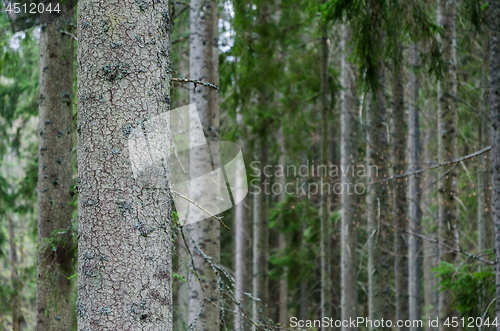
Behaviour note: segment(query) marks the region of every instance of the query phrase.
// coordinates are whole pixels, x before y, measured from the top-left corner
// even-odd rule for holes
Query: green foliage
[[[439,287],[440,291],[450,290],[453,294],[453,300],[452,305],[460,313],[462,317],[478,317],[483,316],[488,305],[491,301],[491,298],[495,296],[495,277],[494,268],[484,266],[479,272],[477,263],[466,263],[466,260],[460,267],[443,261],[439,266],[432,270],[440,280]],[[493,308],[488,316],[493,317]]]

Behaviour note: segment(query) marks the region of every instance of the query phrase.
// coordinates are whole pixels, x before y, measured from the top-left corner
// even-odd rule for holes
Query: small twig
[[[408,233],[409,234],[439,245],[450,250],[451,252],[463,254],[469,258],[475,259],[481,262],[491,265],[497,264],[493,261],[486,259],[483,258],[479,255],[475,255],[462,250],[462,248],[456,249],[449,245],[445,243],[441,242],[437,239],[430,238],[423,235],[419,233],[404,229],[401,229],[390,224],[385,222],[381,222],[386,226],[391,227],[399,231]]]
[[[449,165],[459,163],[466,160],[480,155],[491,150],[493,146],[488,146],[473,153],[464,156],[457,159],[441,163],[435,165],[425,169],[421,169],[417,171],[403,174],[373,182],[365,184],[370,185],[387,182],[392,180],[422,173],[438,168]]]
[[[230,231],[230,228],[226,225],[224,223],[221,218],[214,215],[198,204],[192,200],[187,197],[176,191],[172,191],[172,195],[173,194],[177,195],[184,199],[188,201],[202,210],[212,217],[220,222],[226,229]]]
[[[173,83],[174,82],[193,83],[195,86],[195,90],[197,85],[200,85],[211,88],[215,90],[219,90],[219,87],[213,84],[205,82],[199,80],[182,78],[172,78]]]
[[[69,32],[65,31],[63,31],[63,33],[68,35],[72,37],[74,40],[78,42],[78,40],[76,36]]]
[[[174,44],[188,40],[189,40],[189,36],[183,36],[185,37],[181,37],[171,42],[172,46]]]

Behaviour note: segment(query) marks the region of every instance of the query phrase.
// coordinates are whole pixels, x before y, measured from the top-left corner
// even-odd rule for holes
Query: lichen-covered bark
[[[61,31],[74,31],[73,12],[70,8],[67,14],[42,26],[40,36],[39,113],[38,138],[39,143],[38,166],[38,240],[39,244],[37,274],[37,296],[36,300],[37,312],[37,330],[71,330],[72,323],[71,284],[68,278],[73,273],[72,228],[72,213],[74,208],[70,204],[72,197],[71,187],[73,183],[73,158],[74,136],[72,120],[73,72],[73,38]],[[55,251],[46,243],[52,239],[57,246]],[[60,234],[51,235],[55,232]]]
[[[194,270],[200,277],[193,273],[189,273],[189,330],[218,330],[220,326],[220,309],[218,276],[214,271],[212,264],[219,265],[220,257],[220,222],[212,217],[199,222],[188,225],[189,238],[188,243],[194,259]],[[206,81],[212,84],[218,85],[219,76],[218,71],[218,32],[217,25],[218,9],[216,1],[191,0],[190,9],[190,78]],[[218,92],[205,87],[198,86],[190,91],[190,103],[195,103],[197,108],[203,130],[208,141],[218,140],[219,132],[219,105]],[[190,172],[209,173],[212,169],[212,162],[203,155],[190,153]],[[196,201],[198,197],[212,193],[215,188],[199,187],[190,186],[190,198]],[[215,152],[213,156],[214,170],[220,165]],[[190,125],[190,130],[194,129]]]
[[[78,298],[76,304],[78,330],[172,330],[172,292],[170,181],[169,154],[164,156],[160,181],[153,185],[150,177],[158,173],[156,164],[134,177],[129,155],[128,138],[132,131],[142,134],[148,139],[156,134],[150,120],[159,115],[165,116],[170,104],[170,90],[171,72],[169,31],[170,19],[168,2],[163,0],[145,1],[98,1],[83,0],[78,2],[78,180],[79,239],[78,270]],[[168,135],[170,130],[167,122],[161,129]],[[138,151],[145,153],[141,158],[149,159],[148,151]],[[167,151],[170,142],[164,141]]]
[[[344,172],[341,179],[343,189],[341,199],[341,317],[342,321],[357,317],[357,293],[356,252],[358,220],[356,210],[356,196],[347,192],[353,192],[356,179],[351,172]],[[356,164],[356,149],[355,136],[357,124],[356,115],[357,102],[356,79],[353,65],[347,60],[350,53],[348,46],[351,31],[346,26],[342,26],[341,55],[341,62],[340,66],[341,74],[341,83],[343,88],[341,91],[341,114],[340,123],[341,129],[340,156],[341,168],[346,169]],[[348,325],[342,327],[342,331],[353,331],[357,329]],[[346,189],[349,184],[350,190]]]
[[[438,5],[438,24],[445,31],[441,37],[441,48],[444,62],[448,67],[439,85],[438,98],[438,119],[439,125],[438,134],[439,162],[445,162],[457,157],[457,128],[458,116],[456,102],[457,87],[456,48],[456,30],[455,26],[456,16],[456,5],[455,0],[439,0]],[[459,250],[458,241],[458,203],[456,199],[458,192],[458,184],[457,171],[453,170],[445,175],[449,168],[441,168],[440,173],[440,179],[438,187],[439,221],[439,240]],[[451,290],[439,292],[439,304],[440,330],[454,329],[444,325],[446,318],[455,316],[452,306]],[[457,263],[457,254],[440,245],[440,262]]]
[[[395,317],[399,320],[408,320],[408,271],[407,240],[405,230],[408,226],[406,196],[406,178],[398,178],[392,181],[393,208],[394,240],[394,249],[395,255],[394,259],[395,305]],[[404,99],[402,61],[394,63],[391,82],[392,88],[392,99],[393,103],[392,112],[392,152],[393,176],[402,175],[405,171],[406,159]],[[409,329],[404,327],[396,327],[397,331],[401,331]]]
[[[372,320],[386,318],[390,315],[391,306],[389,280],[389,271],[391,267],[390,257],[383,251],[388,249],[390,240],[388,228],[382,224],[388,222],[388,204],[389,188],[387,182],[382,181],[388,177],[388,131],[386,115],[385,76],[383,62],[378,62],[376,70],[380,87],[373,92],[368,111],[367,153],[368,163],[368,183],[375,183],[367,187],[368,237],[368,317]]]
[[[496,316],[499,321],[500,319],[500,290],[500,198],[500,1],[496,0],[489,1],[490,35],[490,87],[491,121],[492,125],[491,130],[491,135],[492,148],[491,155],[492,159],[493,197],[495,235],[495,249],[496,255],[495,259],[496,265]],[[500,326],[497,326],[497,330],[500,330]]]
[[[417,45],[413,45],[410,51],[410,61],[411,69],[409,81],[409,88],[410,96],[408,104],[409,112],[409,125],[408,144],[409,150],[408,157],[409,161],[408,170],[414,172],[420,169],[420,128],[418,103],[419,89],[419,83],[417,75],[418,61]],[[422,316],[422,286],[421,282],[422,276],[422,252],[421,254],[422,240],[418,237],[411,234],[408,238],[408,306],[410,320],[421,320]],[[409,222],[408,228],[413,232],[417,233],[421,231],[421,219],[422,215],[421,204],[421,184],[420,175],[414,175],[409,178],[408,190],[409,198],[408,204]],[[411,325],[410,331],[421,331],[420,327]]]

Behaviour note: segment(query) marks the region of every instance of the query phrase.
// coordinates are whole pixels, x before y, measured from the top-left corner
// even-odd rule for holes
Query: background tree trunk
[[[320,240],[321,282],[321,291],[320,316],[330,316],[331,308],[331,289],[330,272],[331,268],[330,263],[330,230],[328,198],[327,194],[321,193],[320,204]],[[329,76],[328,63],[329,51],[327,26],[324,22],[321,28],[322,37],[321,42],[322,47],[321,68],[321,92],[322,96],[321,115],[321,138],[320,165],[328,166],[327,149],[328,151],[328,118],[329,106],[328,102],[329,88]],[[320,187],[323,187],[324,178],[321,177]]]
[[[267,197],[264,192],[264,183],[268,180],[262,170],[258,179],[258,185],[261,193],[253,195],[253,250],[253,278],[252,282],[253,296],[262,302],[253,300],[252,313],[252,319],[257,323],[266,323],[268,316],[268,308],[265,306],[269,304],[269,285],[268,270],[269,248],[268,208],[267,207]],[[264,135],[260,135],[258,139],[259,143],[258,148],[258,161],[260,161],[261,169],[266,165],[267,159],[267,142]],[[253,331],[258,330],[254,324],[252,328]]]
[[[439,155],[439,162],[449,161],[457,157],[457,132],[458,116],[456,103],[457,89],[456,46],[456,30],[455,25],[456,17],[455,0],[438,0],[438,25],[444,29],[444,33],[441,38],[441,44],[443,59],[448,69],[439,85],[438,96],[438,113],[439,131],[438,135]],[[453,247],[458,251],[458,203],[455,199],[458,195],[457,173],[455,169],[440,168],[440,179],[438,183],[439,225],[439,240]],[[448,317],[457,316],[452,307],[451,290],[439,291],[439,308],[440,330],[454,329],[443,324]],[[457,263],[457,254],[439,245],[440,255],[440,262]]]
[[[72,115],[73,77],[73,38],[60,31],[73,31],[73,17],[72,2],[64,6],[65,16],[54,20],[41,28],[40,33],[39,115],[38,136],[39,147],[38,178],[38,241],[40,248],[38,252],[36,309],[37,313],[37,330],[72,330],[71,282],[67,279],[72,275],[74,252],[72,248],[72,216],[73,208],[70,204],[72,199],[71,188],[73,184],[73,148],[74,144]],[[46,244],[47,240],[55,242],[56,251]],[[61,232],[66,231],[66,235],[52,234],[57,231]]]
[[[248,280],[247,271],[247,246],[246,227],[248,214],[245,205],[248,199],[239,197],[234,200],[240,201],[235,207],[235,290],[235,301],[240,304],[235,306],[234,325],[234,331],[244,331],[244,322],[242,310],[246,310],[245,299],[244,293],[246,293],[249,289],[245,282]],[[236,120],[237,124],[241,130],[245,130],[244,125],[244,120],[243,115],[238,108],[236,116]],[[246,180],[240,175],[236,177],[237,183],[237,189],[243,185],[242,180]],[[244,153],[246,144],[244,139],[240,138],[238,143]],[[240,194],[240,191],[236,190],[236,194]]]
[[[395,316],[397,320],[408,320],[408,254],[406,233],[404,231],[408,226],[406,196],[406,182],[407,178],[399,178],[392,181],[393,187],[393,202],[394,246],[395,298]],[[400,59],[395,61],[393,66],[392,87],[392,99],[393,103],[392,112],[392,152],[393,176],[402,175],[405,171],[406,160],[404,99],[402,59],[402,54],[400,54]],[[407,330],[409,328],[396,326],[397,331]]]
[[[220,222],[212,217],[199,222],[188,225],[189,239],[189,247],[194,257],[194,271],[199,274],[200,278],[193,273],[189,273],[189,327],[193,330],[218,330],[220,326],[220,292],[218,282],[218,276],[212,268],[212,264],[218,265],[220,261]],[[212,84],[218,85],[219,81],[218,64],[218,32],[217,25],[218,9],[216,1],[191,0],[190,9],[190,78],[200,80],[205,80]],[[208,141],[219,140],[219,105],[218,92],[205,87],[196,87],[190,91],[190,102],[196,104],[202,127]],[[190,154],[190,173],[208,173],[212,171],[210,159],[206,159],[206,157],[195,152]],[[206,187],[194,187],[190,186],[191,199],[195,200],[209,194]],[[220,164],[218,157],[214,152],[213,167],[217,168]],[[191,122],[190,130],[194,129]],[[206,257],[211,258],[209,262]]]
[[[386,118],[386,98],[384,89],[385,83],[385,76],[383,63],[379,62],[376,69],[380,86],[372,95],[368,113],[367,151],[368,165],[367,170],[369,183],[375,183],[367,187],[368,229],[368,317],[372,320],[377,320],[390,316],[390,293],[388,272],[391,268],[389,255],[384,252],[389,246],[389,232],[381,222],[388,222],[388,182],[382,182],[383,179],[388,177],[388,130]]]
[[[492,148],[491,155],[492,159],[493,197],[495,235],[495,243],[496,281],[496,319],[500,320],[500,284],[500,191],[500,1],[496,0],[489,1],[490,45],[490,76],[491,86],[490,90],[491,104],[491,121],[492,125],[491,130],[492,135],[491,138]],[[496,329],[500,331],[500,324]]]
[[[341,174],[342,191],[341,200],[341,320],[347,320],[357,318],[357,291],[356,254],[358,218],[356,216],[356,195],[348,193],[354,191],[356,180],[351,171],[345,171],[350,167],[355,167],[357,153],[355,140],[355,136],[357,121],[357,96],[356,79],[354,69],[352,65],[348,60],[349,52],[348,46],[350,34],[350,29],[343,24],[342,29],[340,74],[342,87],[341,92],[341,117],[340,121],[341,131],[340,154],[340,166],[344,170]],[[346,327],[342,326],[342,331],[353,331],[357,328]]]
[[[165,2],[143,3],[113,2],[107,0],[99,2],[78,1],[78,134],[78,202],[79,216],[78,297],[76,309],[79,330],[172,330],[172,289],[170,181],[169,147],[168,138],[170,134],[169,113],[171,72],[169,31],[170,27],[169,5]]]
[[[419,94],[418,65],[418,50],[415,43],[411,48],[409,56],[410,68],[409,89],[410,95],[408,104],[409,108],[408,157],[409,161],[408,172],[414,172],[420,169],[420,127],[418,102]],[[409,320],[422,320],[422,288],[421,284],[422,276],[422,240],[413,234],[408,237],[408,294]],[[421,233],[421,223],[422,212],[421,207],[421,184],[420,175],[414,175],[409,178],[408,196],[409,194],[409,230],[416,233]],[[412,325],[409,331],[420,331],[422,328]]]

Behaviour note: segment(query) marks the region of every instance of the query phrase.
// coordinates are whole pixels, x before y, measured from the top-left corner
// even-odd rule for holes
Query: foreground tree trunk
[[[76,303],[78,330],[172,330],[171,209],[169,147],[170,125],[167,112],[170,104],[171,71],[169,30],[170,19],[168,2],[136,3],[104,1],[96,2],[78,1],[78,163],[79,252],[78,257],[78,299]]]
[[[356,216],[356,195],[348,193],[353,191],[356,178],[349,172],[342,173],[341,220],[341,320],[347,320],[357,318],[357,290],[356,255],[357,233],[356,229],[358,220]],[[340,157],[341,169],[345,169],[355,166],[357,153],[355,140],[356,116],[357,105],[356,100],[357,93],[356,87],[355,75],[352,64],[347,60],[350,53],[348,47],[350,32],[346,26],[342,26],[341,57],[341,82],[342,86],[341,95],[341,130]],[[348,325],[342,327],[342,331],[353,331],[357,328],[353,328]],[[347,189],[348,185],[351,189]]]
[[[408,226],[406,196],[406,178],[397,178],[392,181],[393,187],[393,197],[394,237],[394,248],[395,256],[394,260],[396,305],[395,306],[395,316],[397,320],[408,320],[408,269],[407,240],[405,230]],[[392,89],[393,108],[392,111],[392,153],[393,175],[396,176],[402,175],[405,171],[406,155],[405,150],[406,150],[404,102],[403,77],[402,59],[393,64]],[[403,326],[398,326],[395,328],[399,331],[408,330]]]
[[[496,281],[496,319],[500,320],[500,291],[500,198],[500,1],[496,0],[489,1],[490,35],[490,76],[491,86],[490,90],[491,106],[491,117],[492,127],[491,132],[492,152],[491,150],[492,164],[493,190],[494,225],[495,227],[495,243]],[[496,329],[500,331],[500,324]]]
[[[218,276],[212,268],[212,264],[218,265],[220,261],[220,222],[214,218],[210,218],[188,225],[189,239],[189,249],[193,255],[194,265],[194,272],[198,273],[200,277],[191,272],[189,276],[189,330],[218,330],[220,326],[220,316],[219,301],[220,291],[218,283]],[[218,9],[216,1],[191,0],[190,9],[190,79],[205,80],[212,84],[218,85],[219,78],[218,69],[218,32],[217,25]],[[205,87],[196,87],[190,91],[190,103],[196,104],[202,127],[208,141],[218,140],[219,130],[219,105],[218,92]],[[190,173],[198,172],[205,167],[205,173],[212,171],[210,160],[205,159],[205,155],[200,155],[195,152],[190,154]],[[210,194],[212,188],[190,186],[191,199],[198,201],[202,196]],[[214,155],[213,163],[216,169],[219,165],[218,156]],[[191,131],[194,123],[190,122]]]
[[[70,8],[64,17],[53,20],[41,28],[40,39],[39,112],[38,139],[39,143],[38,166],[38,237],[39,249],[38,253],[36,310],[37,314],[37,330],[72,330],[71,282],[67,279],[72,275],[74,254],[72,247],[72,216],[73,208],[70,204],[72,199],[71,190],[73,183],[73,155],[72,150],[74,146],[72,116],[73,74],[73,40],[71,36],[60,31],[72,31],[73,11],[69,3]],[[54,241],[56,247],[54,251],[45,241]]]
[[[409,106],[409,132],[408,136],[409,158],[409,162],[408,171],[413,172],[420,170],[420,128],[418,103],[419,91],[419,83],[417,74],[418,60],[417,45],[413,45],[410,54],[410,59],[411,69],[409,82],[410,96],[408,104]],[[408,238],[408,295],[409,299],[408,303],[409,315],[410,320],[422,320],[422,288],[421,284],[422,274],[422,255],[421,251],[422,241],[419,237],[411,234]],[[409,185],[408,189],[409,197],[409,230],[416,233],[421,233],[421,220],[422,216],[421,205],[421,184],[420,175],[415,175],[409,177]],[[422,327],[411,326],[409,331],[420,331]]]
[[[441,38],[441,45],[444,63],[448,66],[443,78],[439,85],[438,98],[438,128],[439,162],[444,162],[457,158],[457,128],[458,116],[456,102],[457,89],[456,46],[456,30],[455,25],[456,17],[455,0],[439,0],[438,5],[438,24],[445,30]],[[439,240],[459,250],[458,241],[458,203],[456,199],[458,192],[457,173],[454,169],[440,168],[440,179],[438,184],[439,224]],[[452,308],[451,290],[439,291],[439,310],[440,330],[454,329],[443,325],[447,318],[457,315]],[[440,246],[440,262],[457,263],[457,253],[451,252],[446,248]]]

